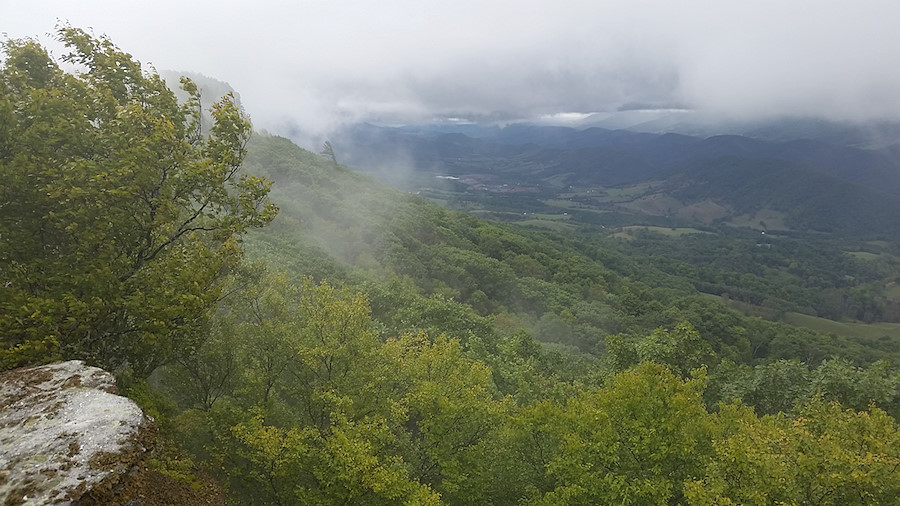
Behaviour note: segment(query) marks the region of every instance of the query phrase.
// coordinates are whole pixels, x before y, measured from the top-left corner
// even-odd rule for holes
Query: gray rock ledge
[[[98,368],[85,366],[81,361],[70,361],[42,366],[18,369],[0,373],[0,505],[34,504],[121,504],[128,500],[144,472],[147,455],[155,436],[154,425],[134,402],[116,394],[115,381],[111,374]]]

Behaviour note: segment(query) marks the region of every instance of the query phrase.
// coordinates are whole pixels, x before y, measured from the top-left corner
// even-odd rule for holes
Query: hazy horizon
[[[900,34],[893,25],[900,17],[900,3],[882,0],[855,4],[834,1],[678,2],[651,0],[628,2],[539,1],[455,2],[410,1],[364,2],[358,1],[254,2],[84,2],[0,0],[1,31],[11,38],[33,36],[49,44],[58,20],[105,35],[145,64],[164,69],[197,72],[228,83],[238,91],[257,128],[279,132],[291,129],[315,135],[352,122],[500,121],[579,118],[589,114],[640,109],[688,109],[710,117],[745,121],[776,116],[810,116],[837,121],[900,120]]]

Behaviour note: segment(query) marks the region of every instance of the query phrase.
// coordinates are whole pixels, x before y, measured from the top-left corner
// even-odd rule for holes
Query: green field
[[[900,338],[900,323],[881,322],[868,324],[859,322],[839,322],[827,319],[794,312],[788,312],[781,319],[784,323],[825,333],[866,340],[874,340],[886,336]],[[703,296],[720,301],[748,316],[756,316],[771,320],[775,318],[774,310],[734,300],[725,301],[719,296],[707,293],[702,293]],[[900,286],[894,287],[900,289]]]
[[[560,208],[569,209],[583,208],[585,206],[583,204],[565,199],[549,199],[541,201],[546,205]]]
[[[578,226],[557,220],[532,219],[530,220],[525,220],[517,222],[518,225],[543,228],[559,232],[568,232],[576,230]]]
[[[733,309],[734,309],[747,316],[754,317],[759,317],[769,321],[773,321],[777,320],[777,312],[774,308],[760,306],[734,299],[727,299],[715,294],[700,292],[701,295],[710,299],[718,301]]]
[[[680,218],[702,223],[709,224],[718,219],[723,219],[729,217],[731,213],[729,208],[720,205],[710,200],[705,200],[681,208],[674,211],[675,215]]]
[[[868,261],[877,259],[881,255],[877,254],[863,251],[852,251],[847,253],[859,260]]]
[[[564,182],[567,180],[573,175],[569,173],[560,173],[562,174],[557,174],[549,178],[547,178],[546,183],[554,187],[564,187],[566,183]]]
[[[668,195],[661,193],[655,193],[620,204],[619,207],[635,212],[657,216],[664,216],[673,214],[685,206],[680,201]]]
[[[672,228],[653,226],[626,226],[622,227],[622,231],[613,235],[616,237],[630,237],[639,231],[644,231],[656,233],[672,237],[679,237],[688,234],[708,234],[712,233],[694,228],[689,228],[685,227],[681,228]]]
[[[738,227],[746,227],[761,230],[791,230],[785,223],[786,214],[782,212],[773,210],[768,208],[764,208],[754,213],[736,216],[729,221],[730,225]]]
[[[783,321],[789,324],[809,328],[820,332],[864,339],[877,339],[885,336],[900,337],[900,323],[886,323],[882,322],[869,324],[863,323],[852,323],[838,322],[822,318],[792,312],[785,314]]]
[[[572,218],[567,214],[560,214],[538,213],[527,213],[527,216],[531,219],[537,220],[560,221],[567,221]]]
[[[634,198],[639,196],[646,192],[652,185],[652,182],[649,182],[630,186],[618,188],[609,188],[605,189],[605,193],[610,197],[615,199],[630,198]]]

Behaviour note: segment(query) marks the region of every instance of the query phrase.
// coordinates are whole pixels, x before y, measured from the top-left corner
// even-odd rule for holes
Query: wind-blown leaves
[[[82,69],[77,73],[64,73],[43,47],[32,41],[7,41],[4,45],[5,58],[0,71],[0,147],[0,278],[0,332],[5,350],[0,353],[0,367],[60,357],[84,359],[114,370],[128,369],[138,376],[146,376],[160,365],[192,351],[202,339],[202,329],[219,295],[221,275],[241,257],[238,241],[243,231],[269,223],[278,209],[267,201],[269,182],[239,172],[250,133],[250,124],[229,95],[213,106],[214,123],[208,136],[199,134],[199,97],[196,87],[185,81],[190,100],[181,105],[156,73],[144,73],[140,64],[104,37],[96,38],[81,30],[63,25],[56,34],[70,51],[62,59]]]

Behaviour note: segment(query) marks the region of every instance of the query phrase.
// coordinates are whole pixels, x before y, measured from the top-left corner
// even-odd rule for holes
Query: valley
[[[657,135],[624,131],[584,130],[517,125],[479,135],[367,126],[348,130],[338,144],[350,146],[342,153],[354,167],[446,207],[480,217],[549,233],[596,241],[626,241],[616,246],[658,268],[660,257],[646,248],[677,251],[689,242],[694,249],[732,242],[768,252],[787,243],[798,258],[756,254],[722,283],[723,275],[704,274],[699,258],[680,258],[683,267],[668,269],[669,273],[681,272],[702,293],[731,293],[731,306],[749,316],[759,316],[839,336],[900,338],[896,290],[900,205],[895,174],[898,169],[889,156],[891,148],[864,150],[824,142],[791,140],[774,143],[734,135],[702,139],[672,134]],[[845,266],[832,284],[816,282],[816,278],[836,273],[799,269],[809,249],[823,250],[838,264]],[[789,296],[773,284],[787,282],[808,288],[805,295]],[[731,247],[717,250],[726,257],[701,256],[706,265],[726,264]],[[770,277],[769,289],[761,290],[753,278]],[[778,263],[755,264],[770,256],[778,258]],[[763,304],[784,306],[783,311],[770,311]],[[868,302],[847,302],[863,296]]]

